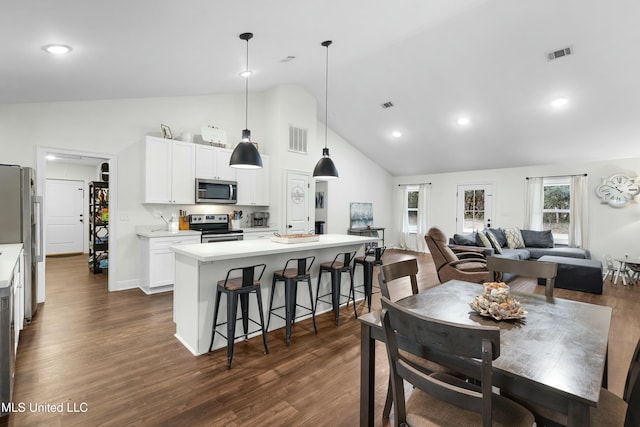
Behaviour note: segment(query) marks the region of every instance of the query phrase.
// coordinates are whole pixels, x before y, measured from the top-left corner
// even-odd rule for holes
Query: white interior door
[[[470,184],[466,185],[458,185],[457,190],[457,224],[456,228],[458,233],[467,233],[492,227],[493,213],[493,199],[494,191],[493,184]]]
[[[45,210],[46,214],[45,220],[47,241],[46,242],[46,255],[83,252],[84,234],[83,212],[84,202],[84,181],[68,180],[46,179],[46,186]]]
[[[285,197],[286,201],[286,234],[292,234],[307,233],[311,230],[309,214],[310,207],[310,202],[309,195],[310,191],[309,186],[309,175],[307,174],[292,172],[287,172],[286,178],[287,186]]]

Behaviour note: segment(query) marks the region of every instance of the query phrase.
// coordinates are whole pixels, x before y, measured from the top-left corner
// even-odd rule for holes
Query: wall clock
[[[602,199],[602,203],[614,207],[623,207],[629,204],[640,192],[640,185],[636,183],[636,179],[623,174],[615,174],[603,180],[602,184],[596,187],[596,195]]]

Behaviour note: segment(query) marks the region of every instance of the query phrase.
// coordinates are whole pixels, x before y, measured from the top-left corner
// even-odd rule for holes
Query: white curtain
[[[527,179],[525,197],[525,216],[524,227],[525,229],[541,231],[543,230],[544,189],[543,178],[534,177]]]
[[[401,186],[397,192],[397,196],[399,199],[396,205],[401,207],[400,219],[399,224],[400,228],[399,245],[400,249],[408,249],[408,244],[407,244],[410,240],[408,229],[408,219],[407,215],[408,205],[408,195],[406,186]]]
[[[583,248],[587,248],[588,226],[588,201],[587,176],[580,175],[578,176],[573,176],[571,182],[570,211],[569,242],[569,247]]]
[[[430,222],[429,207],[431,188],[430,184],[422,184],[419,186],[418,201],[417,228],[417,232],[416,236],[417,246],[416,250],[420,252],[429,252],[424,237],[427,233]]]

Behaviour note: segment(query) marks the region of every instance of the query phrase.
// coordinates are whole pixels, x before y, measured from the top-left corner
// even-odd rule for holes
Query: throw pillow
[[[495,236],[501,248],[502,247],[506,247],[508,246],[508,242],[505,234],[503,230],[500,228],[494,229],[496,228],[489,228],[484,231],[488,231],[487,230]]]
[[[528,247],[543,248],[554,248],[554,243],[553,236],[551,230],[540,231],[528,230],[520,230],[522,235],[524,244]]]
[[[471,246],[476,246],[476,238],[477,240],[476,232],[474,232],[470,234],[454,234],[453,239],[454,244],[458,245]]]
[[[485,233],[481,231],[477,232],[477,246],[490,248],[493,246],[492,245]]]
[[[508,244],[509,249],[518,249],[525,248],[525,244],[520,229],[516,228],[509,228],[504,230]]]
[[[496,253],[501,254],[503,253],[502,248],[498,239],[492,232],[488,231],[487,230],[486,234],[488,238],[496,252]]]

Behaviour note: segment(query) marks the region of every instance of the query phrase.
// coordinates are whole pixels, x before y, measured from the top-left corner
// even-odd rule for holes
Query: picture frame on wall
[[[161,127],[163,138],[168,139],[173,139],[173,136],[170,127],[166,125],[162,124],[161,123]]]
[[[325,196],[324,191],[317,191],[315,195],[315,208],[318,209],[324,209],[324,200]]]

